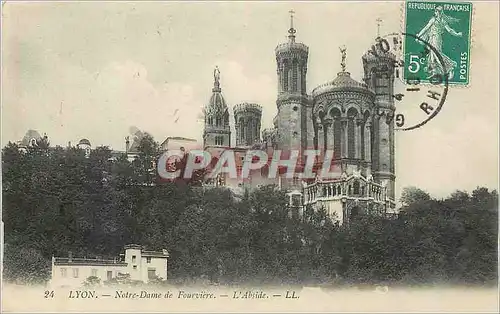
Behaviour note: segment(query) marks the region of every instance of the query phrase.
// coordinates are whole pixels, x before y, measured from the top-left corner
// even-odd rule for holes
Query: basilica
[[[254,103],[243,103],[234,105],[233,110],[237,142],[231,143],[230,111],[222,93],[220,74],[218,67],[214,72],[214,85],[204,113],[203,148],[213,154],[220,154],[227,149],[235,151],[240,167],[248,149],[283,150],[299,150],[314,149],[322,151],[334,150],[333,164],[335,176],[318,177],[314,180],[303,181],[298,178],[289,179],[282,177],[275,179],[280,187],[288,192],[292,207],[302,210],[309,206],[316,208],[323,207],[332,218],[336,218],[342,223],[348,223],[355,215],[365,212],[388,214],[395,213],[395,163],[394,114],[395,108],[393,96],[395,55],[374,46],[377,51],[368,51],[362,57],[364,72],[363,82],[358,82],[351,77],[345,66],[345,49],[341,49],[342,55],[341,70],[334,79],[314,88],[311,93],[307,94],[307,73],[309,46],[297,41],[292,15],[287,42],[279,44],[275,49],[278,83],[276,104],[277,114],[274,119],[273,128],[261,130],[262,106]],[[255,187],[269,182],[266,176],[253,173],[250,179],[234,180],[227,178],[216,182],[223,185]]]
[[[391,215],[396,214],[395,191],[395,159],[394,114],[395,108],[393,94],[396,56],[390,52],[382,50],[379,45],[373,45],[361,58],[364,70],[363,82],[358,82],[351,77],[345,66],[346,48],[341,48],[342,58],[341,69],[333,80],[324,83],[307,92],[307,74],[309,47],[297,41],[292,15],[288,41],[280,44],[275,49],[278,86],[276,103],[277,111],[272,128],[261,130],[262,106],[255,103],[239,103],[232,106],[234,126],[230,125],[230,109],[223,96],[220,71],[217,67],[214,71],[214,81],[211,93],[204,109],[203,149],[218,158],[228,149],[235,155],[236,166],[240,171],[245,161],[248,150],[264,150],[268,156],[273,156],[273,151],[303,151],[313,149],[319,151],[324,155],[326,151],[333,151],[333,161],[328,176],[318,176],[314,179],[302,180],[299,175],[288,179],[284,174],[269,178],[267,165],[252,172],[245,178],[231,178],[226,174],[204,181],[204,187],[223,186],[232,189],[237,196],[245,190],[269,184],[275,184],[289,195],[291,208],[299,214],[308,208],[324,208],[330,217],[342,223],[349,223],[357,214],[368,213]],[[136,129],[132,129],[133,139],[125,137],[126,151],[112,151],[113,159],[123,153],[132,161],[138,154],[138,146],[143,133]],[[162,151],[181,148],[186,151],[198,147],[196,140],[179,137],[169,137],[159,146]],[[36,131],[30,130],[19,144],[21,148],[43,143],[43,139]],[[89,154],[91,146],[89,139],[81,139],[76,146]],[[232,143],[232,130],[235,130],[236,141]],[[299,163],[303,155],[299,154]]]

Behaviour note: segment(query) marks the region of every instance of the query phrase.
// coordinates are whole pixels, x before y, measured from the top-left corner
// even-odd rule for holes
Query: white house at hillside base
[[[158,277],[164,280],[167,280],[167,263],[169,255],[168,250],[156,251],[151,251],[143,250],[140,245],[130,244],[124,247],[124,253],[120,254],[119,258],[103,260],[105,259],[73,258],[70,253],[67,258],[55,257],[52,258],[52,272],[50,285],[55,286],[80,286],[89,277],[94,276],[99,278],[101,282],[108,281],[121,275],[129,274],[131,280],[138,280],[146,283],[150,280]]]

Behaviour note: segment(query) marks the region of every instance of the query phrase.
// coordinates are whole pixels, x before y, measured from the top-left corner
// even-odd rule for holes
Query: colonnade
[[[366,163],[371,163],[371,126],[372,124],[370,120],[366,121],[364,119],[346,118],[348,117],[331,118],[329,117],[322,120],[318,128],[318,149],[322,150],[333,149],[335,158],[363,159]],[[349,133],[353,134],[352,138],[349,138]]]
[[[278,65],[278,74],[283,73],[278,76],[278,89],[279,93],[288,92],[305,92],[305,86],[306,68],[305,64],[295,60],[291,61],[287,60]]]
[[[372,198],[377,201],[385,201],[386,189],[377,183],[371,182],[366,182],[354,181],[352,182],[318,182],[304,188],[304,199],[305,203],[311,202],[320,197],[323,198],[332,198],[338,196],[353,196],[363,198]]]
[[[256,116],[243,116],[238,119],[235,126],[236,132],[236,141],[237,141],[236,145],[241,146],[248,146],[253,144],[260,139],[260,117]]]

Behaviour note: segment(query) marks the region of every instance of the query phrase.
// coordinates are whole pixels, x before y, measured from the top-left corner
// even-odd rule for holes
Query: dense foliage
[[[444,200],[436,200],[417,188],[406,189],[402,198],[404,205],[397,219],[367,216],[359,218],[347,228],[327,219],[325,211],[310,212],[302,219],[290,215],[286,195],[270,186],[245,194],[242,198],[234,199],[230,191],[222,189],[203,190],[194,182],[158,183],[150,164],[156,157],[159,148],[149,136],[140,145],[141,154],[131,163],[124,155],[110,162],[111,152],[107,147],[96,148],[87,159],[84,151],[73,148],[52,148],[42,145],[24,152],[10,142],[3,150],[3,219],[5,226],[4,276],[6,280],[29,282],[43,281],[49,277],[51,256],[66,256],[70,250],[74,256],[113,257],[118,255],[125,244],[138,243],[152,249],[167,248],[170,253],[169,268],[171,280],[186,281],[204,279],[220,283],[239,282],[259,284],[269,282],[392,282],[408,284],[431,283],[495,283],[497,278],[498,194],[479,187],[470,194],[458,191]]]

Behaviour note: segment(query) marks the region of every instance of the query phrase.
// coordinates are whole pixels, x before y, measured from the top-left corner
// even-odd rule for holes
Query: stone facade
[[[255,144],[260,143],[260,135],[262,112],[262,108],[259,104],[243,103],[235,106],[233,110],[234,114],[235,127],[236,135],[236,147],[250,147]]]
[[[237,104],[234,109],[236,136],[236,147],[240,154],[250,147],[259,147],[268,151],[278,150],[282,151],[316,149],[324,154],[325,150],[333,150],[333,176],[317,178],[311,181],[303,181],[299,178],[287,179],[283,177],[276,178],[280,187],[289,191],[291,205],[300,212],[310,206],[314,208],[323,207],[332,216],[347,224],[357,213],[364,212],[388,213],[395,210],[395,170],[394,113],[395,109],[393,93],[395,55],[382,51],[375,44],[376,50],[365,53],[362,57],[364,69],[364,82],[356,82],[345,69],[345,49],[342,49],[342,69],[334,79],[318,86],[307,95],[307,68],[309,49],[306,45],[295,41],[295,30],[292,22],[287,42],[278,45],[275,50],[277,66],[278,87],[276,103],[278,111],[271,128],[262,131],[262,141],[255,131],[260,130],[261,106],[254,104]],[[206,109],[204,139],[204,148],[213,152],[216,147],[232,148],[229,141],[228,109],[220,92],[219,77],[215,76],[215,88]],[[224,140],[220,146],[212,140],[216,136],[223,136]],[[223,124],[214,126],[213,122],[216,115]],[[299,153],[299,163],[303,156]],[[265,183],[261,177],[259,183]]]

